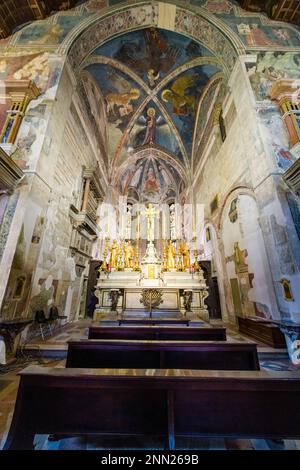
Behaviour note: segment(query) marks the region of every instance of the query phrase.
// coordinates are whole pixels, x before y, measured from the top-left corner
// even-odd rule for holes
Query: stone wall
[[[280,317],[299,319],[300,303],[298,296],[299,274],[299,241],[287,202],[287,189],[281,177],[284,153],[278,155],[279,151],[289,145],[284,125],[280,119],[278,107],[270,102],[259,102],[253,91],[245,62],[250,61],[248,57],[240,57],[229,80],[229,90],[223,104],[223,112],[226,123],[226,115],[233,103],[236,111],[227,132],[227,139],[222,143],[218,126],[214,128],[203,154],[194,158],[199,161],[194,186],[197,202],[205,205],[206,222],[212,234],[209,241],[204,237],[204,257],[212,257],[218,277],[223,316],[233,320],[237,314],[276,318]]]
[[[34,315],[35,310],[42,309],[46,312],[51,304],[55,303],[63,314],[67,315],[70,321],[79,316],[84,279],[88,276],[89,262],[92,244],[90,235],[85,236],[88,242],[82,249],[84,255],[80,264],[76,264],[73,254],[70,248],[74,226],[69,214],[71,205],[79,211],[81,210],[84,168],[98,168],[101,156],[94,144],[94,136],[90,122],[86,119],[83,99],[76,93],[76,82],[66,65],[51,100],[45,96],[32,103],[22,124],[19,135],[30,132],[28,128],[34,118],[34,110],[39,109],[40,116],[38,120],[38,143],[34,149],[23,153],[33,162],[30,169],[25,170],[27,182],[24,197],[23,210],[19,210],[15,233],[10,232],[6,247],[12,255],[11,266],[7,265],[8,280],[4,290],[5,294],[1,314],[7,318]],[[13,236],[17,242],[15,252],[13,248]]]

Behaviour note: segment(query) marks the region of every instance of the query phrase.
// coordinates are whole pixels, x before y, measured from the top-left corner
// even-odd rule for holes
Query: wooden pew
[[[265,319],[254,317],[242,317],[238,316],[238,321],[239,331],[249,336],[250,337],[262,342],[274,348],[286,348],[286,343],[284,335],[280,330],[278,326]]]
[[[260,370],[256,344],[250,343],[204,342],[143,341],[109,340],[82,340],[68,342],[68,350],[66,367],[81,368],[131,368],[154,369],[158,368],[222,370]]]
[[[226,328],[220,327],[216,328],[210,327],[185,327],[163,326],[134,326],[126,327],[118,326],[106,327],[93,326],[89,328],[88,339],[108,339],[143,340],[164,340],[187,341],[226,341]]]
[[[280,438],[293,439],[300,439],[300,372],[233,371],[149,370],[134,369],[124,370],[43,368],[36,366],[31,366],[21,372],[21,379],[12,423],[5,446],[5,450],[22,449],[33,449],[34,434],[82,435],[87,434],[127,434],[155,436],[166,439],[168,448],[175,449],[177,436],[196,437],[265,438],[276,439]]]

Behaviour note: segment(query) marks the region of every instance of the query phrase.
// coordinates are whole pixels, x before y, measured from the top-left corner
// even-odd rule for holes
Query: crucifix
[[[147,238],[149,242],[153,242],[154,240],[154,217],[159,215],[159,210],[155,210],[152,203],[148,203],[148,208],[141,214],[146,216],[148,220],[147,229]]]

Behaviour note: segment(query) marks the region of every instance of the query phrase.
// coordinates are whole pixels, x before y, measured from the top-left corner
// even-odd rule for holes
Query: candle
[[[140,214],[138,211],[137,222],[137,229],[136,231],[137,239],[141,238],[140,237]]]
[[[166,216],[165,211],[166,210],[162,209],[162,238],[165,239],[166,239]]]

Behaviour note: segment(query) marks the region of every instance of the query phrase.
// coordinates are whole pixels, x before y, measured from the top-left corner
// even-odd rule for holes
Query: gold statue
[[[125,244],[124,249],[125,267],[126,268],[133,268],[134,250],[134,248],[130,240]]]
[[[116,240],[113,240],[113,242],[111,246],[110,247],[110,264],[111,268],[115,268],[115,270],[118,266],[119,248]]]
[[[168,259],[168,269],[175,269],[176,250],[176,249],[171,240],[170,239],[167,247]]]
[[[185,240],[183,240],[180,250],[183,258],[183,263],[184,269],[189,269],[190,267],[190,251]]]

